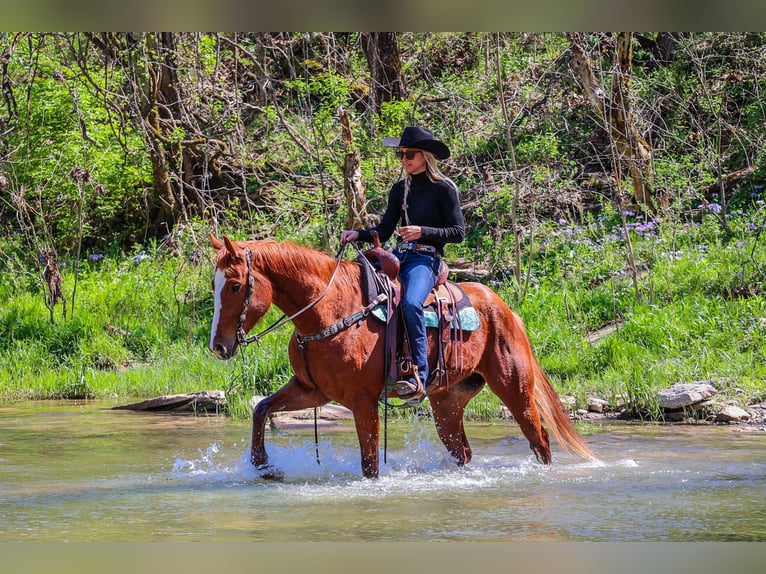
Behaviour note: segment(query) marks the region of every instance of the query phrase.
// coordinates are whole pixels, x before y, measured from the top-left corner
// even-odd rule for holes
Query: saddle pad
[[[459,311],[460,325],[463,331],[475,331],[479,326],[479,316],[474,307],[467,307]],[[438,325],[438,318],[436,312],[430,309],[425,309],[424,313],[425,317],[426,327],[436,328]],[[372,309],[371,314],[382,322],[386,322],[387,314],[387,310],[385,305],[381,304]]]

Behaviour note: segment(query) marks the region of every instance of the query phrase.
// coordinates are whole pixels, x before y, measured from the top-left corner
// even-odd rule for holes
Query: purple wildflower
[[[716,203],[711,203],[707,205],[707,209],[716,214],[720,213],[722,209],[721,205],[720,205]]]

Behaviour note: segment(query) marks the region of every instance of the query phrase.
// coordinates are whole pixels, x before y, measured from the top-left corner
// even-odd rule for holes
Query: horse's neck
[[[263,271],[272,284],[273,302],[281,311],[289,316],[300,313],[293,321],[299,332],[305,334],[322,328],[342,317],[348,307],[352,306],[359,297],[358,289],[343,289],[348,283],[341,270],[333,277],[336,261],[328,258],[323,254],[309,250],[279,250],[279,256],[275,257]]]

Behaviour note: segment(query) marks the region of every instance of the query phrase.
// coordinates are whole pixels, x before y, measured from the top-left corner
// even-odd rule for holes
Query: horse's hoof
[[[255,467],[259,474],[259,477],[268,480],[280,482],[284,480],[285,475],[284,471],[277,468],[268,464],[260,465]]]

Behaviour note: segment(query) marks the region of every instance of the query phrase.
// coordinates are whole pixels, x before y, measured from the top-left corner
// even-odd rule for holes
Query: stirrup
[[[425,385],[415,377],[409,377],[409,378],[397,381],[394,384],[394,389],[400,399],[404,401],[410,406],[417,406],[423,401],[426,395]]]

